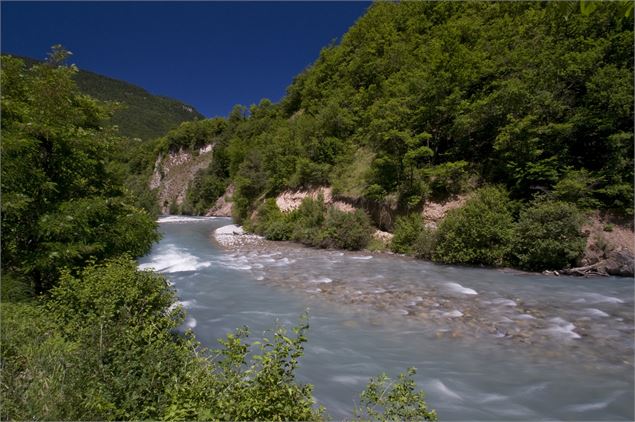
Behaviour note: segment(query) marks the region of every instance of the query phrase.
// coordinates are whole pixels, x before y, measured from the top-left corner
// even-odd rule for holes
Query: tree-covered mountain
[[[80,69],[73,77],[81,92],[99,100],[120,103],[121,107],[115,111],[109,123],[119,127],[119,133],[124,136],[146,140],[158,138],[185,121],[191,121],[205,118],[194,107],[171,98],[152,94],[140,87],[127,82],[115,79],[86,70]],[[15,55],[29,65],[38,64],[38,60]]]
[[[332,186],[333,193],[358,202],[391,206],[398,216],[421,211],[429,202],[497,184],[496,191],[486,190],[472,208],[474,221],[492,212],[487,221],[507,223],[489,232],[463,230],[467,222],[457,217],[436,233],[445,244],[429,255],[443,262],[510,264],[536,269],[542,266],[526,255],[531,247],[513,241],[518,219],[540,215],[545,228],[568,211],[597,209],[633,215],[633,22],[631,5],[621,2],[596,3],[590,9],[573,2],[377,2],[352,26],[341,42],[324,48],[316,62],[295,78],[279,105],[266,100],[249,108],[237,106],[213,137],[217,154],[224,159],[225,168],[201,172],[192,184],[196,192],[219,192],[202,185],[215,183],[218,173],[234,184],[234,215],[240,220],[250,220],[265,200],[287,189]],[[191,128],[172,131],[159,142],[164,152],[207,143]],[[544,254],[544,260],[557,249],[556,233],[575,233],[579,219],[573,218],[565,229],[552,230],[533,242],[553,251]],[[570,236],[570,249],[556,252],[562,256],[557,265],[573,264],[584,243],[576,236]],[[180,210],[195,213],[201,203],[212,204],[215,198],[192,198]],[[496,256],[484,258],[479,249],[498,249]],[[469,252],[470,235],[477,245]],[[282,237],[295,237],[292,229]],[[536,205],[538,211],[524,211]],[[536,200],[550,202],[542,206]]]

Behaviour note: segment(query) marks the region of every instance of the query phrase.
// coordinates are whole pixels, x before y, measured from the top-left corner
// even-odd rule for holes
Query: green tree
[[[515,232],[513,247],[513,254],[521,268],[533,271],[552,270],[558,270],[575,264],[582,255],[587,241],[581,231],[582,216],[578,209],[572,204],[555,201],[536,200],[529,207],[522,211]]]
[[[33,281],[36,292],[50,288],[62,266],[79,265],[89,259],[113,256],[127,250],[136,255],[144,254],[157,238],[156,225],[146,213],[125,203],[124,190],[118,179],[109,169],[108,160],[113,144],[121,140],[114,133],[103,128],[102,123],[110,113],[106,106],[80,93],[71,77],[77,69],[57,65],[67,55],[57,47],[51,54],[51,61],[27,68],[21,60],[7,57],[2,60],[2,240],[3,270],[23,273]]]
[[[514,224],[508,195],[503,189],[494,187],[486,187],[478,191],[463,207],[450,211],[446,217],[440,224],[437,231],[437,241],[433,256],[434,261],[458,264],[482,264],[494,266],[499,266],[505,263],[510,249],[514,233]]]

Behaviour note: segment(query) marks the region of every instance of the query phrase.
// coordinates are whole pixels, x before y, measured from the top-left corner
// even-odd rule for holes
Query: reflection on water
[[[169,275],[189,313],[185,323],[205,345],[215,346],[217,338],[242,325],[248,325],[256,338],[277,322],[292,325],[306,308],[310,308],[311,326],[307,350],[298,374],[300,381],[315,384],[315,395],[334,418],[350,415],[355,399],[370,377],[385,371],[393,375],[412,365],[418,368],[417,381],[427,392],[427,399],[444,420],[455,419],[633,419],[633,280],[552,278],[520,273],[436,265],[403,257],[311,249],[283,242],[271,242],[224,252],[208,240],[213,229],[230,223],[230,219],[200,219],[174,218],[161,224],[164,238],[141,263],[142,268],[153,267]]]

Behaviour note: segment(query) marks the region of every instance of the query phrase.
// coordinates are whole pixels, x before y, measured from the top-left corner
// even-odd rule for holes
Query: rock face
[[[430,201],[426,202],[421,213],[426,227],[436,229],[441,220],[445,217],[450,210],[462,207],[469,198],[469,195],[460,195],[443,202],[436,202]]]
[[[193,179],[198,171],[207,168],[213,159],[213,150],[214,144],[208,144],[199,149],[197,154],[194,154],[181,148],[178,152],[171,152],[166,155],[160,153],[155,163],[154,170],[149,185],[151,190],[158,189],[159,206],[163,214],[168,214],[170,210],[170,206],[174,204],[178,206],[182,204],[185,198],[189,184]]]
[[[584,227],[584,231],[587,236],[587,243],[580,267],[563,270],[564,274],[587,276],[598,275],[602,276],[611,275],[633,277],[635,272],[635,236],[632,228],[624,224],[612,224],[610,217],[603,217],[596,213]]]
[[[356,209],[351,205],[345,202],[336,200],[333,197],[331,187],[322,187],[314,189],[308,190],[289,191],[285,191],[276,197],[276,203],[279,209],[284,212],[292,211],[298,208],[304,198],[309,197],[316,199],[320,194],[323,196],[325,204],[332,205],[341,210],[347,212],[352,212]]]
[[[228,217],[232,217],[233,204],[232,199],[235,189],[234,185],[230,184],[227,188],[224,194],[217,200],[215,204],[204,216]]]

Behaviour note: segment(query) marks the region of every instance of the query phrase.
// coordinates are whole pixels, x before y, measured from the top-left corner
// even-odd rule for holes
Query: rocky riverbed
[[[214,238],[229,251],[226,259],[239,264],[247,271],[251,271],[258,282],[277,286],[322,300],[334,302],[367,314],[371,319],[404,318],[435,337],[460,338],[466,341],[488,337],[494,342],[511,342],[533,346],[535,351],[547,358],[553,354],[573,354],[588,362],[608,359],[618,365],[633,366],[633,299],[622,292],[624,288],[632,292],[632,279],[630,287],[624,287],[624,282],[612,283],[617,279],[605,278],[593,281],[570,277],[557,278],[510,271],[443,266],[400,256],[314,249],[288,242],[273,242],[241,232],[236,226],[227,226],[215,231]],[[601,295],[589,283],[600,283],[606,286]]]

